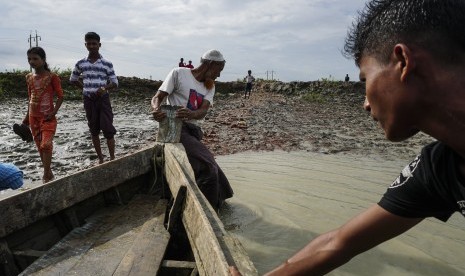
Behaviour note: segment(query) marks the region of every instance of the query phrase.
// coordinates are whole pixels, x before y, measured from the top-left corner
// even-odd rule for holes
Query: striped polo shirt
[[[109,61],[105,59],[100,55],[100,57],[95,63],[91,63],[88,57],[82,59],[77,62],[73,71],[70,77],[70,81],[77,81],[82,74],[83,81],[83,93],[86,97],[93,93],[96,93],[99,88],[103,86],[106,86],[108,82],[114,83],[118,85],[117,77],[113,68],[113,64]]]

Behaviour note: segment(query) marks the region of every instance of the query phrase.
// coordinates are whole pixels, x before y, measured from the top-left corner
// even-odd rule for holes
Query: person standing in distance
[[[115,138],[116,130],[113,124],[113,115],[109,92],[118,87],[118,80],[111,62],[103,58],[99,51],[101,46],[100,37],[96,32],[89,32],[85,34],[85,45],[89,53],[87,57],[78,61],[70,77],[70,82],[83,90],[83,95],[84,107],[91,135],[93,145],[99,160],[99,165],[105,161],[102,153],[99,135],[101,130],[106,139],[111,161],[115,158]]]
[[[245,94],[244,97],[245,99],[250,98],[250,95],[255,79],[252,75],[252,71],[250,70],[248,70],[248,74],[244,79],[246,82]]]
[[[186,67],[186,63],[185,65],[184,60],[183,58],[180,58],[180,63],[179,61],[178,67]]]
[[[192,69],[194,68],[194,67],[191,60],[189,60],[187,65],[185,67]]]

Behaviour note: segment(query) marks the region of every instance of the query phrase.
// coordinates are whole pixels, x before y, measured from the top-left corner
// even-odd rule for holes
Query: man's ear
[[[400,74],[400,79],[403,83],[404,82],[413,70],[415,67],[415,63],[410,49],[407,45],[403,44],[397,44],[394,46],[393,53],[393,58],[396,65],[396,69],[398,69]]]

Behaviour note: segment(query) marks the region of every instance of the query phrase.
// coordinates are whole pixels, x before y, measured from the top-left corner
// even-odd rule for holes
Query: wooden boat
[[[229,266],[235,266],[244,275],[258,275],[256,270],[239,241],[225,231],[224,226],[211,206],[195,184],[194,175],[182,145],[177,143],[169,144],[157,143],[155,146],[22,192],[17,193],[0,200],[0,275],[211,275],[230,275]]]

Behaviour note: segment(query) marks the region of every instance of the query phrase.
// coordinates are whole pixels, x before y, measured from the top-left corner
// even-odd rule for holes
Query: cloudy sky
[[[358,79],[358,71],[352,60],[345,59],[341,53],[347,31],[359,9],[363,7],[365,0],[211,0],[65,0],[0,0],[0,72],[28,69],[26,52],[30,45],[29,38],[32,33],[32,46],[36,44],[35,35],[41,36],[37,44],[45,49],[49,65],[53,68],[65,69],[73,68],[77,60],[88,55],[84,43],[84,33],[94,31],[101,35],[101,54],[113,62],[117,75],[163,80],[170,69],[177,65],[182,56],[185,61],[192,60],[196,66],[203,52],[215,48],[222,52],[227,62],[219,81],[229,81],[243,78],[250,68],[256,77],[292,81],[306,81],[328,78],[340,80],[348,73],[352,80]]]

